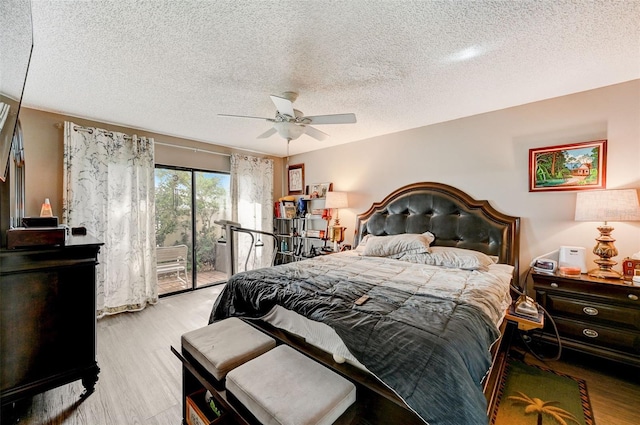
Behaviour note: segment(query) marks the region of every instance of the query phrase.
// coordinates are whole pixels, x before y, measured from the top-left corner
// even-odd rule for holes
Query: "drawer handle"
[[[634,294],[630,294],[629,293],[628,298],[634,301],[637,301],[638,300],[638,296]]]
[[[584,307],[583,310],[584,313],[591,316],[595,316],[599,314],[599,312],[596,308],[590,307]]]
[[[559,286],[557,283],[553,282],[549,285],[554,288],[558,288]]]
[[[590,338],[597,338],[599,335],[597,331],[590,329],[584,329],[583,332],[584,335]]]

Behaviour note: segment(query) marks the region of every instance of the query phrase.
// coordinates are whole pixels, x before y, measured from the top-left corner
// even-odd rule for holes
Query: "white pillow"
[[[414,254],[429,252],[429,245],[435,238],[431,232],[426,232],[422,234],[404,234],[381,236],[371,236],[365,243],[363,255],[368,256],[398,258],[409,253]]]
[[[493,256],[489,256],[481,252],[477,251],[459,248],[434,246],[430,248],[430,252],[426,253],[417,253],[405,255],[398,259],[409,262],[470,270],[478,270],[487,271],[489,266],[497,263],[497,257]]]
[[[359,255],[363,255],[364,251],[364,248],[368,240],[372,235],[371,234],[367,234],[361,239],[355,249],[355,250]]]

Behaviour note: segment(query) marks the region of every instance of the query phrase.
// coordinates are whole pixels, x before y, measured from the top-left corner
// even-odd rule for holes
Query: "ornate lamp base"
[[[601,268],[596,268],[598,269],[589,270],[588,275],[592,277],[608,279],[622,279],[622,274],[614,270]]]
[[[599,226],[600,236],[596,239],[597,243],[593,250],[594,254],[600,257],[600,258],[593,261],[600,267],[588,272],[588,275],[593,277],[609,279],[621,279],[623,274],[611,269],[618,263],[610,258],[618,255],[618,251],[614,244],[615,240],[610,235],[614,228],[605,224],[603,226]]]
[[[334,244],[333,248],[334,252],[338,252],[338,246],[344,239],[344,233],[345,227],[340,226],[339,219],[336,218],[334,225],[330,229],[330,239]]]

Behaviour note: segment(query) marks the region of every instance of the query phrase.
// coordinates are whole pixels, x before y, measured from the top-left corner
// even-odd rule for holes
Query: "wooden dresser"
[[[634,286],[621,280],[617,280],[593,278],[583,273],[580,277],[566,277],[533,272],[532,274],[537,302],[545,308],[555,321],[564,347],[617,361],[626,364],[640,367],[640,287]],[[551,322],[547,321],[545,328],[549,340],[553,339],[554,334]]]
[[[18,400],[76,380],[81,379],[88,393],[92,392],[98,377],[99,369],[96,358],[96,286],[95,282],[97,258],[102,243],[90,236],[70,236],[65,246],[33,249],[0,250],[0,391],[1,403],[4,408]]]

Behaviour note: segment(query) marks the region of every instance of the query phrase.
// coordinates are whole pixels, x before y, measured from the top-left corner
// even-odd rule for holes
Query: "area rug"
[[[531,365],[509,358],[505,372],[501,379],[498,397],[495,409],[492,413],[490,424],[495,425],[568,425],[572,424],[587,425],[595,425],[585,381],[580,379],[539,366]]]

